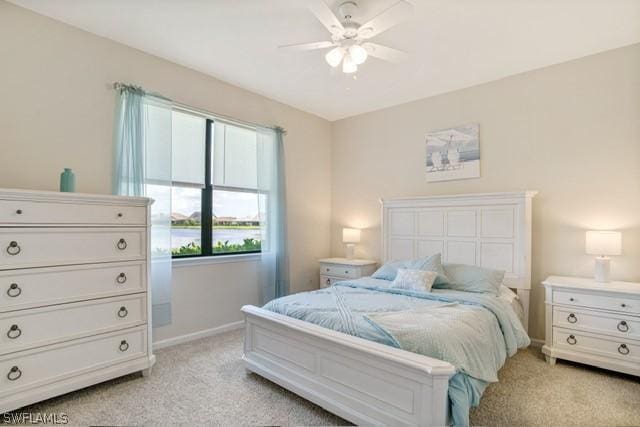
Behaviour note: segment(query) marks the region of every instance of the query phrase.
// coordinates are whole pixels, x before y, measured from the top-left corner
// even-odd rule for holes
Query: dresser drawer
[[[94,300],[12,312],[0,315],[0,355],[28,349],[33,347],[46,345],[82,337],[140,325],[146,322],[146,293],[137,295]]]
[[[340,278],[356,278],[360,277],[360,269],[357,267],[344,266],[327,264],[321,264],[321,274],[325,276],[332,276]]]
[[[611,337],[578,331],[574,331],[557,327],[553,327],[553,345],[555,347],[576,352],[581,352],[604,356],[627,361],[640,361],[640,342],[627,340],[620,338]]]
[[[571,329],[596,333],[600,333],[640,340],[640,318],[595,311],[569,308],[556,306],[553,310],[553,325]]]
[[[0,270],[34,267],[80,264],[115,261],[140,260],[144,259],[146,252],[146,229],[134,229],[130,228],[114,229],[50,228],[8,228],[0,230]]]
[[[70,302],[129,294],[146,291],[146,263],[135,261],[134,262],[97,264],[33,269],[0,271],[0,313],[16,310]]]
[[[553,303],[602,309],[630,313],[640,314],[640,299],[636,299],[624,296],[605,296],[601,294],[579,292],[564,290],[553,290]]]
[[[147,219],[145,206],[126,206],[91,204],[43,202],[7,200],[0,200],[0,223],[8,225],[29,225],[34,224],[51,225],[60,224],[67,225],[71,224],[78,225],[136,225],[145,226]]]
[[[145,326],[130,329],[68,342],[0,357],[0,400],[13,394],[50,383],[66,379],[73,376],[93,371],[119,363],[146,356],[147,346],[147,330]]]

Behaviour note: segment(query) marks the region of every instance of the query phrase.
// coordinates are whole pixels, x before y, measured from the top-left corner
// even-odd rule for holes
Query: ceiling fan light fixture
[[[349,48],[349,55],[355,64],[358,65],[363,64],[366,60],[368,56],[368,52],[362,46],[355,44]]]
[[[342,65],[342,69],[343,73],[348,73],[346,74],[355,73],[358,69],[357,65],[353,60],[350,54],[346,54],[343,61]]]
[[[345,56],[345,54],[344,50],[340,47],[336,47],[331,50],[325,55],[325,59],[330,66],[334,68],[338,66]]]

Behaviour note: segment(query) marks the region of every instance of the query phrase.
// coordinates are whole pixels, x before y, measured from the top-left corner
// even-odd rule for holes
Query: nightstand
[[[353,279],[372,275],[376,268],[377,262],[372,260],[339,258],[328,258],[319,260],[320,266],[320,284],[321,288],[329,287],[338,281]]]
[[[634,375],[640,375],[640,283],[622,282],[598,283],[594,279],[552,276],[543,281],[546,291],[546,329],[545,344],[542,349],[549,364],[554,365],[557,357]]]

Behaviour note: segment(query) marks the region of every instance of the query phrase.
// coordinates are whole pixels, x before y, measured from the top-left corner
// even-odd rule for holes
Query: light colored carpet
[[[247,374],[241,363],[242,332],[236,331],[166,349],[157,352],[158,361],[149,379],[134,374],[40,403],[21,410],[31,412],[66,413],[73,425],[155,425],[178,424],[203,425],[343,425],[348,423],[299,397],[254,374]],[[500,374],[500,382],[488,388],[479,407],[472,410],[471,417],[473,425],[564,426],[572,425],[623,426],[640,425],[640,382],[638,378],[564,362],[552,367],[547,365],[537,349],[523,350],[508,361]]]

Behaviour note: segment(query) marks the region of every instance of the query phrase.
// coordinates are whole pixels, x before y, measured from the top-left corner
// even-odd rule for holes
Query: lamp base
[[[610,280],[610,258],[602,256],[596,258],[595,263],[594,277],[597,282],[602,283],[608,283]]]
[[[348,259],[352,259],[354,258],[354,254],[355,244],[348,243],[350,244],[346,244],[346,258]]]

